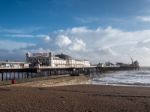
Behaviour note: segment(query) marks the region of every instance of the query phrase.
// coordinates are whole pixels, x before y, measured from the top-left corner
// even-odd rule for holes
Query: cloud
[[[98,53],[99,51],[101,55],[107,56],[111,55],[116,56],[118,55],[110,48],[102,48],[104,49],[99,49]]]
[[[49,35],[37,34],[39,35],[31,34],[20,33],[18,34],[6,34],[5,36],[9,37],[22,38],[46,38],[44,37],[49,38],[50,38]]]
[[[9,37],[22,38],[34,38],[35,36],[36,35],[26,34],[6,34],[5,36]]]
[[[35,27],[21,28],[8,28],[0,27],[0,32],[5,33],[15,34],[19,34],[32,33],[39,30],[44,29],[44,27]]]
[[[150,53],[150,30],[126,31],[109,26],[105,28],[99,27],[95,29],[88,28],[84,26],[85,27],[75,27],[66,29],[62,29],[54,32],[51,38],[49,35],[35,35],[40,38],[35,39],[34,43],[19,42],[7,40],[0,40],[0,45],[1,45],[0,49],[5,50],[13,51],[16,50],[21,53],[28,52],[28,51],[35,52],[47,52],[51,51],[54,53],[58,53],[62,52],[70,55],[76,58],[84,59],[88,59],[89,60],[93,63],[98,63],[99,61],[103,62],[108,61],[117,62],[121,62],[130,63],[130,56],[132,56],[134,60],[139,60],[141,65],[150,65],[150,57],[149,59]]]
[[[138,20],[145,22],[150,22],[150,16],[140,16],[136,17]]]
[[[84,24],[96,22],[100,22],[100,19],[95,17],[95,18],[88,17],[88,18],[75,17],[74,19],[78,22]]]
[[[1,54],[0,55],[0,59],[1,61],[4,60],[19,61],[21,61],[25,60],[25,53],[27,53],[22,50],[12,50],[12,51],[0,49]]]
[[[45,41],[47,43],[51,41],[51,37],[47,35],[43,36],[44,43]]]
[[[37,39],[35,40],[41,39],[41,41],[45,42],[43,43],[48,43],[52,40],[50,36],[49,35],[37,34],[39,35],[27,34],[6,34],[8,35],[3,35],[7,37],[18,38],[24,38],[28,39],[26,38],[31,39]]]
[[[65,47],[72,43],[72,42],[69,38],[68,36],[62,35],[58,35],[56,40],[56,44],[60,47]]]
[[[85,27],[75,27],[71,29],[71,32],[76,34],[77,33],[86,33],[91,31]],[[69,31],[69,30],[68,29],[68,31]]]
[[[67,37],[67,40],[69,40],[68,44],[61,44],[63,43],[64,43],[61,38],[59,42],[62,43],[60,44],[56,43],[58,47],[62,46],[64,47],[60,50],[68,53],[73,56],[80,58],[86,58],[95,63],[99,61],[99,60],[104,61],[109,61],[116,62],[121,61],[126,63],[130,63],[130,56],[132,56],[135,60],[138,59],[142,65],[147,65],[150,63],[144,59],[148,59],[149,55],[149,53],[145,51],[142,50],[145,49],[149,50],[150,48],[150,39],[149,41],[150,34],[150,30],[129,31],[124,31],[120,29],[113,28],[110,26],[106,27],[108,28],[102,28],[100,27],[96,29],[92,29],[84,27],[76,27],[64,30],[64,29],[59,32],[56,33],[56,36],[63,35],[63,37]],[[147,57],[145,58],[140,58],[142,57]],[[137,50],[139,49],[140,51]]]
[[[30,50],[30,52],[34,52],[35,53],[39,52],[42,53],[51,52],[51,50],[49,49],[45,49],[41,47],[41,48],[34,49]]]
[[[18,29],[9,29],[0,27],[0,32],[9,33],[26,33],[22,30]]]
[[[12,61],[17,60],[21,61],[25,60],[25,53],[29,50],[25,50],[30,47],[34,47],[36,45],[33,43],[20,42],[9,40],[0,40],[0,60],[14,60]]]
[[[34,45],[36,44],[23,42],[19,42],[8,40],[0,40],[0,49],[5,50],[9,50],[10,51],[24,48],[32,46],[36,46]]]
[[[68,48],[72,51],[84,51],[86,46],[86,44],[80,39],[75,39],[75,43],[74,41],[73,44]]]

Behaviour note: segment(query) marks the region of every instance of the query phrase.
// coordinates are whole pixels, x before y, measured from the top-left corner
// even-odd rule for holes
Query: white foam
[[[126,71],[116,72],[103,74],[95,75],[92,79],[92,84],[112,85],[131,85],[146,86],[150,86],[150,71],[146,70],[147,71]],[[104,75],[102,76],[99,75]]]

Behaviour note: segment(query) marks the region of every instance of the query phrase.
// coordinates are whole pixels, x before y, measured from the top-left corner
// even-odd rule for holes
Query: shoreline
[[[91,84],[91,82],[89,76],[81,75],[79,76],[62,76],[54,78],[43,80],[33,81],[29,82],[17,83],[18,84],[5,85],[8,87],[19,87],[17,86],[26,87],[51,87],[60,86],[75,85]]]
[[[9,84],[5,85],[1,85],[0,87],[19,87],[17,86],[26,87],[50,87],[61,86],[76,85],[85,85],[83,84],[91,85],[106,86],[112,86],[127,87],[145,87],[149,88],[150,86],[150,85],[146,84],[129,84],[119,83],[115,84],[115,83],[110,84],[97,83],[94,81],[91,80],[93,79],[88,76],[84,75],[76,76],[63,75],[61,76],[56,76],[55,78],[55,76],[47,78],[48,77],[43,77],[39,78],[29,79],[29,81],[26,81],[18,82],[18,80],[16,84],[11,84],[10,85],[11,81],[10,79]]]

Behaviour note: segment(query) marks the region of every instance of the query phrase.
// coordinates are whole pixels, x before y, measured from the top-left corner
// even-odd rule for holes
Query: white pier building
[[[33,67],[34,66],[40,65],[41,66],[57,67],[90,67],[90,62],[87,60],[81,60],[73,59],[73,58],[69,56],[64,54],[60,54],[54,55],[51,52],[47,53],[27,53],[26,56],[26,61],[31,64],[29,65]]]

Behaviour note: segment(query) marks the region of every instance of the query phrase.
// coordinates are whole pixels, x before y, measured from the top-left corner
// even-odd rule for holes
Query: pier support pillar
[[[3,81],[4,79],[4,75],[3,77],[4,74],[2,72],[2,76],[1,80]]]

